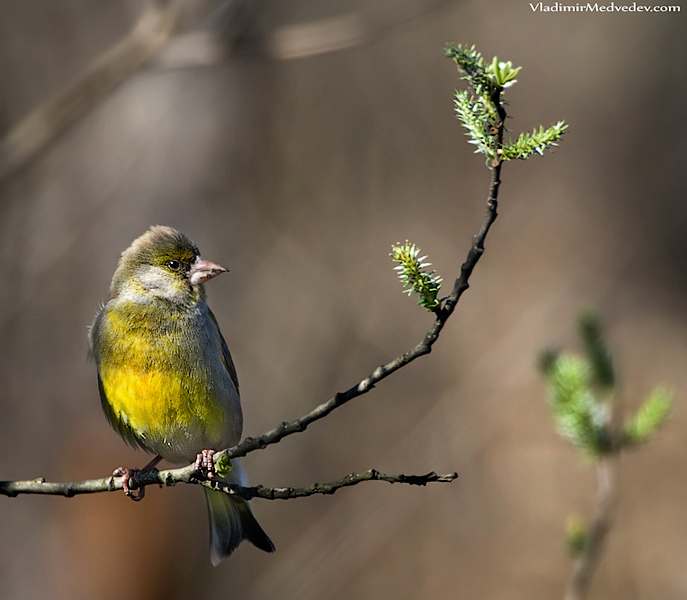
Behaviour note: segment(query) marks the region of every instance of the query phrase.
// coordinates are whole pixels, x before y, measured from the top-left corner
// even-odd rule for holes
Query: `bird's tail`
[[[221,492],[204,488],[207,500],[210,530],[210,553],[213,566],[217,566],[223,559],[231,554],[245,538],[258,548],[267,552],[274,552],[275,548],[272,542],[256,520],[247,501],[241,498]],[[238,460],[234,458],[232,462],[233,467],[229,475],[223,480],[243,486],[248,486],[246,475]]]

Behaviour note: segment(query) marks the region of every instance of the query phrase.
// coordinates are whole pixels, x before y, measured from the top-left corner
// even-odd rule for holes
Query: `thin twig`
[[[497,216],[498,196],[501,162],[491,166],[492,175],[486,213],[479,232],[473,238],[471,247],[450,295],[443,306],[435,309],[435,321],[422,340],[414,348],[375,370],[367,377],[346,391],[339,393],[304,416],[293,421],[283,423],[278,427],[258,437],[250,437],[234,447],[215,454],[215,462],[223,455],[229,458],[237,458],[275,443],[292,434],[304,431],[310,424],[323,418],[347,402],[368,392],[378,383],[393,373],[421,356],[428,354],[439,336],[446,322],[453,312],[462,294],[469,286],[468,280],[484,250],[484,242],[490,228]],[[50,494],[70,497],[74,495],[118,490],[122,488],[121,478],[110,477],[79,482],[57,483],[46,482],[43,478],[25,481],[0,481],[0,495],[14,496],[18,494]],[[299,497],[319,493],[332,493],[340,488],[374,478],[390,481],[389,477],[397,477],[394,481],[424,485],[417,476],[383,476],[375,471],[368,471],[366,475],[353,475],[332,484],[319,484],[301,489],[293,488],[292,495],[284,495],[286,488],[245,488],[245,494],[276,498]],[[198,483],[194,462],[188,466],[173,470],[144,472],[137,478],[141,486],[156,484],[169,486],[178,483]],[[430,481],[451,481],[458,476],[454,474]],[[136,482],[130,481],[131,489],[136,489]],[[240,488],[235,488],[237,494]]]
[[[362,473],[354,473],[335,481],[327,483],[316,483],[303,488],[284,487],[276,488],[267,488],[262,486],[246,487],[225,483],[217,479],[207,480],[191,466],[181,468],[162,471],[154,469],[140,474],[136,481],[130,481],[132,490],[149,485],[172,486],[178,483],[195,484],[237,495],[249,500],[253,498],[276,499],[287,499],[305,497],[318,494],[333,494],[339,489],[355,485],[367,481],[381,481],[423,486],[435,482],[449,483],[458,477],[457,473],[438,475],[433,472],[423,475],[388,475],[372,469]],[[0,481],[0,494],[12,497],[23,494],[61,495],[67,497],[84,494],[123,490],[122,476],[106,478],[64,483],[48,482],[41,478],[27,481]]]
[[[236,446],[216,454],[216,459],[223,455],[232,458],[242,457],[253,451],[277,443],[287,436],[304,431],[312,423],[325,417],[338,407],[370,391],[378,383],[393,373],[421,356],[429,354],[463,293],[469,286],[469,279],[484,250],[484,242],[491,226],[497,217],[498,197],[502,162],[498,159],[490,168],[492,174],[486,212],[479,233],[473,237],[472,244],[465,261],[461,267],[461,273],[454,283],[453,289],[443,306],[435,310],[435,321],[424,337],[415,347],[386,364],[380,366],[367,377],[344,392],[340,392],[326,402],[318,406],[305,416],[290,422],[284,422],[276,428],[258,437],[248,437]],[[501,147],[503,139],[503,130],[506,114],[497,97],[501,120],[496,137],[497,148]]]
[[[248,437],[235,446],[215,454],[214,459],[243,457],[249,453],[279,442],[287,436],[304,431],[311,424],[325,417],[338,408],[351,400],[367,393],[378,383],[414,360],[429,353],[455,308],[462,295],[469,286],[469,279],[484,250],[484,243],[491,226],[497,218],[498,197],[502,160],[498,158],[489,165],[491,176],[486,212],[478,234],[473,237],[469,252],[451,292],[443,305],[434,310],[435,320],[421,341],[409,351],[378,367],[368,376],[344,392],[339,393],[304,416],[292,421],[288,421],[258,437]],[[0,482],[0,494],[13,495],[20,493],[43,493],[70,496],[79,494],[122,489],[121,479],[110,478],[69,483],[48,483],[41,479],[21,482]],[[155,471],[141,473],[137,482],[142,486],[153,484],[173,485],[178,482],[190,483],[197,475],[194,463],[183,468],[159,472]],[[504,125],[506,114],[500,100],[500,90],[492,98],[500,119],[496,129],[494,140],[497,156],[502,146]],[[354,483],[343,483],[330,491],[318,491],[325,488],[314,485],[291,497],[310,495],[307,491],[313,489],[312,493],[331,493],[340,487]],[[252,490],[267,490],[270,488],[246,488]],[[136,489],[136,482],[130,481],[131,488]],[[417,476],[407,476],[405,483],[411,483],[409,479]],[[360,481],[373,478],[359,476]],[[289,497],[277,495],[273,497]]]
[[[330,495],[342,488],[353,486],[366,481],[384,481],[390,483],[402,483],[423,486],[433,482],[450,483],[458,477],[457,473],[439,475],[433,472],[423,475],[388,475],[372,469],[362,473],[353,473],[335,481],[327,483],[316,483],[303,488],[266,488],[262,486],[250,487],[243,487],[214,481],[204,481],[201,485],[215,489],[222,489],[229,493],[236,493],[244,498],[249,500],[256,497],[272,500],[279,499],[289,499],[305,497],[315,495]]]
[[[618,463],[619,457],[616,452],[602,457],[596,466],[597,476],[597,496],[593,519],[588,531],[585,547],[575,563],[565,596],[565,600],[583,600],[587,595],[591,580],[600,558],[604,543],[611,528],[616,511],[618,498]]]

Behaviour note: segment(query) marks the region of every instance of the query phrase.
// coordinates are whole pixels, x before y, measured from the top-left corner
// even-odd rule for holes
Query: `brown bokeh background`
[[[448,2],[401,27],[383,28],[407,2],[262,2],[258,25],[264,31],[359,12],[375,19],[374,42],[300,60],[269,60],[248,52],[211,66],[175,68],[155,63],[121,84],[42,155],[0,187],[0,479],[72,480],[104,476],[118,465],[139,466],[148,460],[118,439],[101,415],[93,365],[87,361],[86,328],[106,293],[120,251],[152,223],[170,224],[186,232],[208,257],[230,267],[231,272],[208,285],[209,299],[234,355],[241,381],[246,435],[255,435],[307,411],[413,345],[432,322],[425,312],[400,292],[388,255],[391,244],[408,238],[421,246],[449,283],[455,277],[483,215],[489,174],[466,141],[451,106],[458,75],[442,52],[444,41],[475,43],[482,52],[524,65],[517,85],[508,91],[514,132],[565,118],[571,130],[555,153],[504,167],[499,216],[468,290],[434,351],[300,435],[244,459],[251,481],[268,485],[303,485],[374,467],[387,472],[459,472],[456,483],[418,488],[369,483],[328,496],[284,502],[253,501],[255,512],[279,549],[271,556],[246,545],[216,570],[209,566],[204,501],[197,488],[152,489],[140,505],[120,495],[0,498],[0,596],[6,599],[213,598],[286,599],[415,598],[560,599],[571,569],[562,534],[569,513],[590,514],[594,498],[594,470],[554,432],[536,365],[537,352],[549,345],[578,348],[573,320],[581,307],[599,309],[618,360],[625,411],[637,406],[656,383],[676,390],[675,416],[653,443],[622,458],[620,510],[591,592],[594,598],[684,598],[687,594],[687,419],[683,402],[687,383],[687,205],[682,180],[686,152],[684,118],[686,37],[684,14],[540,13],[524,2]],[[6,0],[0,3],[0,127],[5,131],[125,33],[141,8],[137,0]]]

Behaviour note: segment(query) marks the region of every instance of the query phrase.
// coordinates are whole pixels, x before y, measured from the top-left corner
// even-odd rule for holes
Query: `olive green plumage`
[[[242,430],[242,416],[235,367],[216,320],[206,302],[203,283],[227,270],[201,257],[197,247],[184,235],[170,227],[154,226],[133,242],[123,253],[112,280],[109,300],[97,314],[90,332],[91,351],[98,368],[98,382],[103,409],[111,425],[127,442],[175,463],[192,462],[198,453],[207,449],[218,450],[238,444]],[[263,550],[273,551],[274,547],[253,516],[246,501],[206,489],[211,527],[211,556],[213,565],[232,552],[244,538]],[[236,459],[227,481],[248,484]]]

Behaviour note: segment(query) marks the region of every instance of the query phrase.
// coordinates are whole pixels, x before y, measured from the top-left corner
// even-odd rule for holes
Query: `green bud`
[[[578,556],[584,552],[586,548],[588,540],[588,535],[587,526],[585,520],[578,515],[570,515],[566,522],[566,543],[570,554],[574,557]]]
[[[226,477],[230,473],[233,467],[230,457],[229,459],[226,455],[222,455],[215,461],[215,470],[218,475],[222,478]]]

